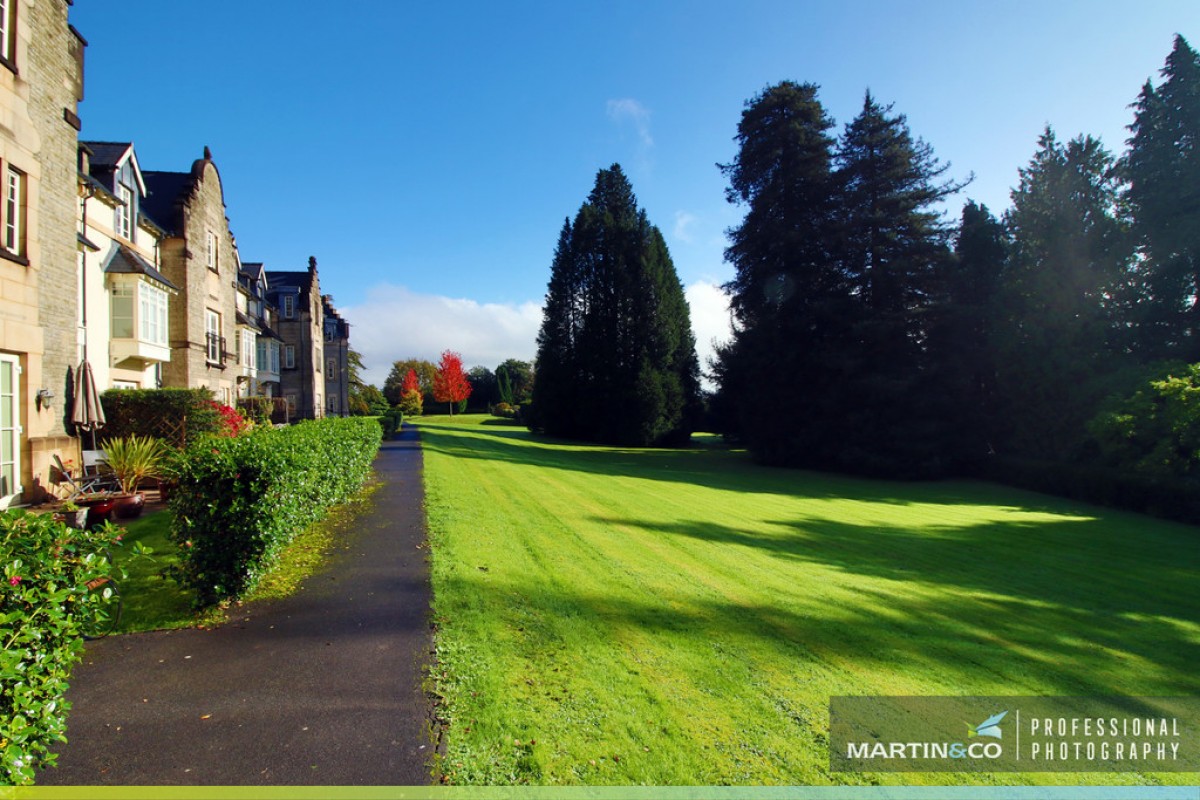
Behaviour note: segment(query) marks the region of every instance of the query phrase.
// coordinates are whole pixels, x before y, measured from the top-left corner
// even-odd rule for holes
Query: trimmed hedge
[[[403,421],[404,413],[399,406],[392,406],[384,414],[378,417],[384,439],[391,439],[394,435],[401,427]]]
[[[327,508],[350,497],[367,478],[381,439],[381,427],[374,419],[348,417],[307,421],[281,429],[259,428],[246,435],[229,439],[210,438],[193,443],[182,455],[178,467],[178,487],[171,497],[172,537],[182,550],[181,579],[196,592],[202,606],[240,596],[252,589],[283,548],[297,534],[324,515]]]
[[[65,741],[66,716],[71,705],[64,699],[72,667],[79,660],[83,645],[81,625],[85,603],[99,601],[99,594],[88,591],[87,582],[109,575],[112,568],[105,550],[117,542],[119,530],[109,524],[89,531],[72,529],[49,515],[13,511],[0,514],[0,565],[3,569],[3,582],[0,586],[0,784],[17,785],[33,784],[37,768],[53,765],[57,757],[48,748]]]
[[[209,390],[169,388],[163,389],[110,390],[103,393],[101,399],[107,422],[98,432],[102,441],[134,435],[147,436],[164,440],[176,447],[184,447],[204,434],[223,432],[226,423]]]

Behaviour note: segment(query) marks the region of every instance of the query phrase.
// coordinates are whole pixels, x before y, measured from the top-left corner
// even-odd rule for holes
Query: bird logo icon
[[[978,725],[974,726],[967,724],[968,732],[968,737],[984,736],[1002,739],[1002,731],[999,726],[999,724],[1007,714],[1007,711],[1003,711],[988,718]]]

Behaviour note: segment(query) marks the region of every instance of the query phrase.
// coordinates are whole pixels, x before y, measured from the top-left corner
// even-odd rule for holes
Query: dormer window
[[[123,183],[117,183],[117,190],[118,205],[116,209],[115,225],[116,233],[121,237],[127,240],[132,240],[133,191]]]
[[[291,319],[295,317],[296,299],[294,295],[283,295],[283,303],[282,314],[285,319]]]

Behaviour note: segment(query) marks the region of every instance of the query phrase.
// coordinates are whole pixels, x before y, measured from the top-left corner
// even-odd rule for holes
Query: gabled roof
[[[171,290],[178,291],[178,287],[173,284],[152,265],[125,245],[119,245],[112,250],[103,268],[104,273],[123,274],[141,274]]]
[[[132,142],[83,141],[79,143],[89,150],[89,173],[111,191],[115,190],[112,180],[113,173],[121,168],[127,161],[131,161],[135,178],[138,184],[138,191],[144,196],[147,190]]]

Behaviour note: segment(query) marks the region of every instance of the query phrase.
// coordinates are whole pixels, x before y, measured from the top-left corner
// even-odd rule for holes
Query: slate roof
[[[106,168],[111,172],[120,160],[132,146],[132,142],[115,142],[81,141],[80,144],[85,145],[91,153],[89,160],[93,173],[97,167]]]
[[[124,245],[119,245],[111,254],[103,267],[104,273],[127,274],[142,274],[169,289],[177,291],[179,289],[151,264]]]
[[[193,189],[193,178],[191,173],[156,171],[143,171],[142,175],[148,193],[141,203],[142,210],[161,228],[168,233],[178,235],[183,232],[183,221],[182,212],[183,202]]]

